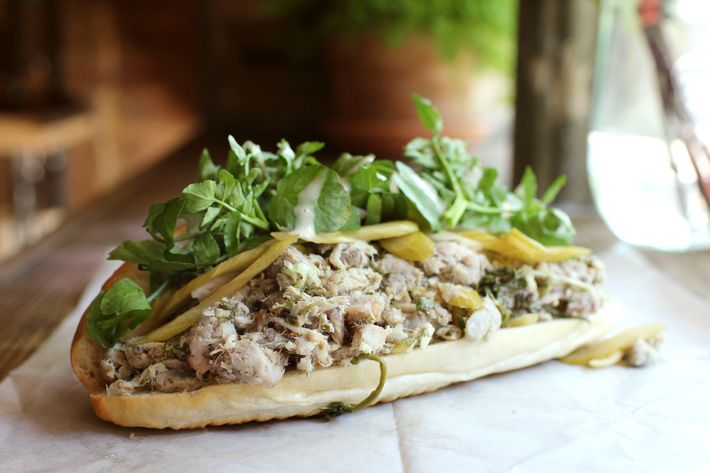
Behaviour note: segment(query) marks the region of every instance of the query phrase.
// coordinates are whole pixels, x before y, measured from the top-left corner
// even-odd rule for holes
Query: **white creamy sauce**
[[[323,170],[301,191],[298,198],[298,202],[294,210],[295,221],[294,232],[305,237],[310,237],[316,235],[314,223],[315,213],[315,207],[326,179],[327,173]]]
[[[204,284],[195,289],[191,293],[191,297],[200,301],[215,292],[217,289],[225,284],[234,277],[235,277],[235,273],[229,273],[214,278],[210,280]]]

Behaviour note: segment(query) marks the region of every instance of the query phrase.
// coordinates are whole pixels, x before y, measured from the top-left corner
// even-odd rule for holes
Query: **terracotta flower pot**
[[[326,53],[330,76],[330,113],[323,125],[325,134],[334,147],[353,152],[373,152],[382,157],[401,157],[403,147],[412,137],[428,133],[418,120],[410,94],[415,92],[432,100],[443,114],[446,135],[473,141],[479,134],[479,128],[474,117],[474,99],[475,77],[474,60],[471,55],[461,54],[450,60],[440,59],[433,41],[427,38],[413,38],[396,47],[390,47],[376,39],[365,39],[353,44],[340,42],[331,45]]]

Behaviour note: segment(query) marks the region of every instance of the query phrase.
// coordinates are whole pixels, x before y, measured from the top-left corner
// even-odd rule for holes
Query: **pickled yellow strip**
[[[592,359],[588,361],[588,366],[592,368],[601,368],[610,366],[614,365],[618,363],[623,359],[624,353],[623,351],[617,351],[604,358]]]
[[[583,256],[589,254],[590,250],[586,248],[573,246],[556,246],[546,247],[517,229],[514,229],[502,238],[511,245],[516,247],[521,251],[527,251],[531,254],[535,255],[536,262],[558,262],[566,259]]]
[[[473,230],[474,231],[464,231],[458,232],[458,234],[481,243],[484,247],[488,247],[498,240],[497,236],[490,234],[486,232]]]
[[[419,231],[398,237],[383,239],[379,241],[380,245],[387,251],[400,258],[410,261],[420,262],[425,260],[434,254],[435,248],[433,241],[426,235]]]
[[[509,244],[505,242],[502,238],[488,233],[475,230],[471,231],[460,232],[459,234],[480,244],[484,250],[493,252],[508,257],[519,256],[517,252],[513,255],[511,254],[512,250]]]
[[[418,227],[416,223],[409,221],[393,221],[386,223],[364,226],[356,230],[343,232],[323,233],[310,236],[303,236],[299,238],[304,241],[320,244],[329,244],[344,243],[358,241],[372,241],[401,236],[418,231]],[[292,232],[275,232],[271,235],[278,240],[293,236]]]
[[[463,231],[458,234],[482,244],[484,250],[490,251],[505,257],[533,264],[544,262],[558,262],[571,258],[580,257],[589,254],[590,250],[586,248],[573,246],[554,246],[546,247],[517,229],[512,229],[509,233],[499,236],[492,235],[481,231]]]
[[[440,294],[445,303],[451,306],[464,309],[468,309],[474,311],[483,307],[483,300],[477,291],[468,287],[461,287],[450,285],[442,285],[440,288]]]
[[[203,311],[225,297],[235,294],[253,278],[259,274],[269,266],[292,244],[296,241],[297,237],[293,236],[289,238],[281,240],[269,246],[263,254],[241,273],[199,304],[180,315],[173,320],[132,343],[163,342],[187,330],[199,320]]]
[[[270,240],[253,249],[238,254],[228,259],[206,272],[193,279],[176,291],[165,306],[158,312],[161,319],[170,314],[183,303],[190,298],[192,292],[219,276],[231,273],[237,273],[245,269],[261,256],[270,246],[274,244],[275,240]]]
[[[662,324],[652,324],[648,325],[639,326],[628,329],[611,338],[595,344],[582,347],[569,355],[559,359],[565,363],[579,365],[583,365],[587,364],[592,360],[598,360],[608,358],[618,351],[624,351],[631,347],[637,340],[650,338],[660,333],[666,327]]]
[[[499,244],[498,248],[493,250],[502,254],[507,257],[531,264],[539,262],[543,260],[544,251],[539,248],[543,246],[531,239],[519,239],[515,229],[508,233],[499,237]]]
[[[539,315],[535,313],[530,313],[512,318],[508,322],[507,326],[512,327],[519,327],[533,324],[539,322]]]

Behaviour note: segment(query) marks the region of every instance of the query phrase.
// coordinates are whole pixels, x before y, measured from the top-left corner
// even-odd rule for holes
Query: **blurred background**
[[[443,111],[446,134],[467,139],[483,164],[497,166],[508,184],[515,182],[526,165],[533,164],[543,187],[563,172],[570,179],[560,204],[579,213],[592,211],[592,196],[616,235],[638,245],[678,250],[709,246],[707,199],[701,188],[710,165],[703,166],[699,127],[706,126],[702,107],[684,107],[685,102],[701,103],[708,98],[704,85],[710,77],[706,41],[710,12],[704,0],[653,1],[609,0],[207,0],[140,1],[130,0],[0,0],[0,261],[41,240],[74,216],[89,209],[159,163],[179,159],[195,163],[197,156],[179,152],[194,144],[224,149],[227,132],[272,148],[279,138],[326,140],[328,157],[344,152],[370,152],[397,159],[405,142],[424,130],[418,123],[409,95],[414,91],[431,99]],[[629,195],[639,197],[627,205],[620,205]],[[690,101],[676,89],[694,94]]]

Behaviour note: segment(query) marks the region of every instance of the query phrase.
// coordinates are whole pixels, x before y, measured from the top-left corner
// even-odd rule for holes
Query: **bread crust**
[[[92,405],[98,417],[122,426],[135,427],[183,429],[277,419],[313,416],[333,402],[358,403],[370,393],[378,381],[379,369],[376,362],[364,361],[356,365],[315,370],[309,374],[293,371],[287,373],[281,382],[271,388],[260,385],[232,384],[210,385],[195,391],[175,393],[145,393],[123,396],[110,396],[105,393],[106,382],[99,368],[99,362],[105,351],[87,336],[85,311],[74,338],[71,351],[72,366],[77,377],[89,390]],[[386,402],[439,389],[452,384],[468,381],[488,375],[518,369],[567,355],[580,346],[594,340],[609,329],[611,323],[600,312],[589,321],[573,319],[561,319],[519,327],[501,329],[484,341],[475,343],[465,340],[438,343],[406,353],[383,356],[388,368],[387,381],[377,402]],[[144,278],[134,265],[124,265],[115,272],[104,285],[105,290],[121,277]]]

